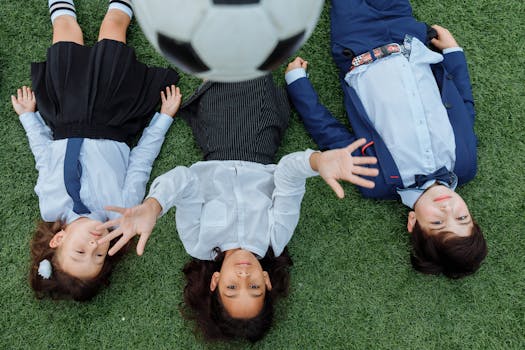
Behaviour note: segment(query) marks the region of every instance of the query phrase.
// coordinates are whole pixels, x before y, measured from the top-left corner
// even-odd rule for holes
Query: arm
[[[474,103],[471,84],[466,60],[464,52],[458,45],[451,33],[446,29],[437,25],[431,26],[437,31],[437,38],[432,39],[432,44],[437,48],[443,51],[444,59],[443,64],[449,75],[445,78],[453,81],[463,99],[463,102],[473,123],[475,116]]]
[[[132,206],[141,202],[144,197],[146,187],[152,168],[153,163],[159,153],[166,134],[180,105],[182,97],[179,89],[173,85],[166,88],[166,93],[161,92],[162,105],[160,113],[156,113],[149,125],[144,131],[136,147],[134,147],[130,154],[129,163],[123,189],[125,196],[125,206]]]
[[[46,151],[47,147],[52,140],[52,133],[50,129],[46,124],[38,112],[35,113],[36,105],[36,100],[34,92],[29,87],[23,86],[22,88],[17,90],[17,96],[11,96],[12,104],[15,111],[19,116],[19,120],[24,128],[29,141],[30,147],[35,159],[36,165],[36,169],[40,171],[44,167],[47,152]]]
[[[306,128],[321,149],[331,149],[343,147],[355,141],[356,137],[349,132],[347,128],[338,121],[319,101],[318,96],[306,75],[307,62],[298,57],[289,64],[286,72],[287,90],[290,98],[295,108],[301,117]]]
[[[137,245],[137,254],[142,256],[147,241],[156,223],[157,218],[163,215],[172,207],[179,204],[184,205],[184,210],[193,212],[195,218],[200,219],[200,212],[202,205],[202,201],[199,195],[199,185],[198,178],[187,167],[178,167],[160,176],[154,180],[147,198],[142,204],[130,208],[110,207],[106,207],[106,209],[122,214],[118,219],[108,221],[96,228],[103,229],[117,226],[119,227],[97,242],[100,244],[110,241],[118,236],[122,235],[118,242],[109,250],[108,254],[113,255],[132,238],[136,235],[140,235],[139,243]],[[196,220],[196,224],[191,228],[192,230],[199,229],[200,220]]]
[[[299,219],[301,202],[304,195],[306,178],[319,174],[340,198],[344,198],[344,192],[338,181],[342,180],[368,188],[374,187],[374,183],[360,176],[377,176],[379,170],[362,166],[368,164],[375,164],[377,161],[375,157],[352,157],[352,152],[365,143],[365,139],[360,139],[344,148],[321,152],[314,152],[310,150],[303,152],[298,152],[285,156],[277,165],[274,176],[275,188],[272,197],[273,203],[271,220],[272,224],[271,243],[276,255],[280,254],[292,236]]]

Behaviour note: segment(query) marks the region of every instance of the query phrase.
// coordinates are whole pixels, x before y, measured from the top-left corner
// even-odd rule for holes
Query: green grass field
[[[524,235],[525,115],[525,2],[518,0],[437,1],[412,0],[416,18],[448,27],[465,50],[469,63],[477,112],[476,130],[479,140],[478,177],[458,190],[483,228],[489,247],[489,255],[476,275],[457,281],[417,274],[410,268],[408,235],[405,230],[407,209],[397,202],[383,202],[361,199],[352,185],[345,185],[347,197],[339,201],[319,178],[309,179],[300,222],[289,246],[294,262],[290,297],[278,304],[276,322],[268,336],[254,346],[241,342],[233,344],[235,348],[288,349],[525,349],[525,254]],[[28,285],[29,242],[33,227],[39,216],[38,201],[33,191],[37,174],[25,134],[11,107],[9,96],[22,84],[30,85],[30,62],[44,59],[52,38],[46,0],[1,0],[0,6],[0,167],[1,212],[0,217],[0,349],[102,349],[170,349],[209,348],[192,333],[193,324],[181,318],[178,307],[182,299],[183,278],[181,268],[188,258],[175,232],[174,209],[159,221],[142,258],[130,253],[117,267],[112,277],[112,285],[87,305],[66,301],[36,301]],[[344,121],[345,117],[336,69],[330,58],[328,2],[314,34],[299,53],[310,62],[310,76],[326,106]],[[177,165],[189,165],[201,159],[188,127],[181,121],[175,121],[153,170],[152,179]],[[88,44],[93,44],[108,3],[104,0],[77,1],[77,14]],[[143,62],[153,65],[169,65],[149,44],[134,20],[129,33],[129,42]],[[295,114],[278,155],[315,146]],[[179,84],[187,97],[200,81],[185,75]],[[283,86],[284,64],[275,74],[276,81]],[[219,344],[212,347],[226,348],[230,346]]]

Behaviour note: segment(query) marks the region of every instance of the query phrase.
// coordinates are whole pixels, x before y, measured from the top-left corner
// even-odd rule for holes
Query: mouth
[[[441,195],[443,196],[439,196],[434,199],[434,202],[438,202],[452,198],[450,195]]]
[[[90,231],[90,234],[95,237],[97,238],[101,238],[103,234],[101,233],[95,232],[97,231]]]
[[[240,261],[240,262],[235,264],[235,265],[240,266],[251,266],[251,263],[247,261]]]

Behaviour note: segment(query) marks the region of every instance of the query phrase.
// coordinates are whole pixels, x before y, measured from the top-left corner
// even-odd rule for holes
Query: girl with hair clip
[[[341,199],[345,194],[337,180],[341,179],[366,187],[373,186],[372,182],[359,176],[377,176],[377,170],[363,166],[375,163],[374,157],[352,157],[350,153],[365,142],[361,139],[344,148],[321,153],[308,150],[287,155],[274,165],[274,158],[288,123],[290,110],[284,90],[275,86],[271,75],[248,81],[233,83],[205,82],[184,105],[180,114],[189,124],[204,155],[204,160],[187,167],[179,166],[155,179],[146,200],[140,205],[128,209],[116,207],[107,208],[123,215],[119,218],[105,223],[98,228],[119,227],[98,242],[102,244],[123,235],[108,253],[113,255],[135,235],[140,235],[137,250],[141,254],[159,216],[175,205],[177,230],[186,251],[192,258],[183,269],[186,279],[183,314],[194,320],[206,340],[241,338],[254,342],[262,338],[272,325],[274,303],[277,298],[287,294],[289,282],[289,267],[292,263],[286,248],[298,222],[307,178],[320,174]]]
[[[30,283],[38,297],[69,298],[79,301],[91,299],[102,286],[109,284],[109,277],[117,256],[106,257],[110,242],[98,245],[97,240],[107,235],[108,231],[95,228],[110,219],[115,219],[119,214],[103,210],[106,203],[120,203],[125,206],[137,205],[142,201],[152,165],[159,152],[166,133],[181,102],[181,93],[174,85],[180,77],[174,70],[159,68],[149,68],[136,60],[134,50],[126,45],[126,32],[132,17],[131,1],[110,1],[108,10],[101,24],[98,41],[93,47],[84,46],[83,34],[76,20],[75,8],[72,0],[48,0],[53,28],[53,45],[48,49],[46,62],[32,64],[31,70],[33,90],[25,86],[17,91],[17,96],[12,96],[12,103],[26,132],[39,174],[35,190],[39,198],[41,217],[31,243]],[[162,100],[161,110],[151,118],[160,100]],[[142,131],[142,135],[136,146],[130,149]]]

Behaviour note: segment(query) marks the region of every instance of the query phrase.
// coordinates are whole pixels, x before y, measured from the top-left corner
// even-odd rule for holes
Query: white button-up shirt
[[[203,260],[211,260],[215,257],[214,248],[218,247],[223,251],[238,248],[243,248],[263,257],[270,245],[276,256],[280,255],[292,236],[299,219],[301,202],[304,195],[306,178],[317,175],[311,168],[309,161],[312,150],[287,155],[276,165],[265,165],[244,161],[201,161],[189,167],[179,166],[155,179],[147,196],[155,198],[162,205],[162,214],[166,213],[171,207],[176,206],[176,225],[181,240],[187,252],[193,257]]]

